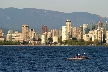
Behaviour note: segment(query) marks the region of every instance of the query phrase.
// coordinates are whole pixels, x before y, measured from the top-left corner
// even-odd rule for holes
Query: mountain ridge
[[[31,27],[29,28],[33,28],[39,33],[41,33],[41,29],[42,25],[47,25],[48,27],[48,29],[56,29],[54,28],[58,29],[65,25],[66,20],[69,19],[71,20],[72,24],[72,26],[76,26],[77,27],[85,23],[90,25],[92,23],[98,23],[96,22],[100,20],[100,19],[99,15],[94,14],[86,12],[76,12],[68,13],[56,11],[47,10],[43,9],[29,8],[17,9],[19,8],[14,8],[10,7],[12,8],[0,8],[0,27],[5,28],[11,29],[14,30],[21,30],[21,26],[24,24],[27,24]],[[105,16],[103,19],[102,17],[102,21],[103,23],[108,20],[107,16],[106,18]]]

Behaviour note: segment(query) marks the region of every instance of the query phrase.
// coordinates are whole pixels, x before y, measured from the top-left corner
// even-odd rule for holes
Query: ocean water
[[[0,72],[108,72],[108,46],[0,46]],[[85,56],[89,57],[89,59],[81,60],[68,60],[65,58],[75,57],[76,53],[83,54],[84,52],[86,53]]]

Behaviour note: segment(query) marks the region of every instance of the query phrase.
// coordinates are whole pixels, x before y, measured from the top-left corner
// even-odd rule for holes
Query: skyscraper
[[[62,41],[65,41],[66,39],[66,26],[62,26]]]
[[[83,24],[83,35],[88,33],[89,32],[88,29],[88,24]]]
[[[70,20],[66,20],[66,40],[68,40],[71,36],[71,21]]]
[[[36,33],[34,29],[29,29],[29,36],[30,40],[35,40],[36,37]]]
[[[73,27],[72,30],[72,38],[77,38],[77,27]]]
[[[26,25],[22,25],[22,30],[23,40],[26,41],[27,41],[28,37],[28,32],[29,26],[25,24]]]

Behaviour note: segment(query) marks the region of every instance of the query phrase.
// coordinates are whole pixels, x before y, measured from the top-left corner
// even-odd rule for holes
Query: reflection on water
[[[66,47],[60,46],[50,46],[47,47],[43,46],[1,46],[0,49],[0,72],[107,72],[108,70],[108,47],[102,46],[93,46],[95,47],[89,46],[64,46]],[[83,54],[84,52],[86,53],[85,55],[91,59],[79,60],[68,60],[65,58],[75,57],[76,53]]]

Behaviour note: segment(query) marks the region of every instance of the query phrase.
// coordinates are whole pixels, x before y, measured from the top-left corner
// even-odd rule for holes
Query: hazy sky
[[[33,8],[44,9],[57,11],[69,13],[74,12],[88,12],[93,14],[97,14],[102,16],[104,17],[108,17],[108,0],[0,0],[0,8],[14,7],[17,8]]]

